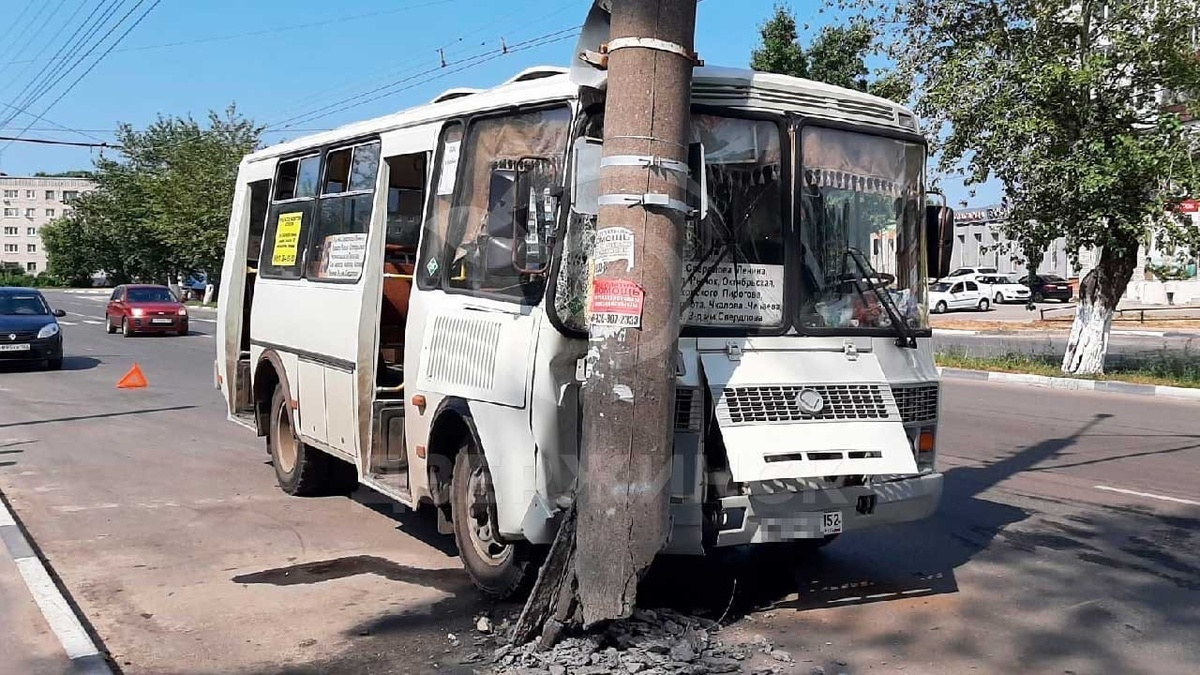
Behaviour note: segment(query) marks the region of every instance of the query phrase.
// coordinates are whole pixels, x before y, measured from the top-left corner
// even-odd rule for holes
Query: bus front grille
[[[896,419],[899,415],[890,388],[876,384],[831,384],[827,385],[791,385],[725,388],[717,405],[717,418],[727,425],[744,425],[760,423],[813,422],[822,421],[881,421]],[[802,410],[798,400],[799,394],[806,390],[814,391],[821,396],[821,407],[813,413]]]

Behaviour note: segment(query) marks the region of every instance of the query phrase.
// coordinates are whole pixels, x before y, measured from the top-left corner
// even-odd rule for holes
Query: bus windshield
[[[802,129],[798,192],[800,197],[800,275],[803,292],[795,325],[803,332],[853,332],[860,329],[900,329],[892,325],[892,314],[879,301],[888,297],[909,329],[928,329],[926,274],[922,237],[924,147],[917,143],[844,130],[812,126]]]

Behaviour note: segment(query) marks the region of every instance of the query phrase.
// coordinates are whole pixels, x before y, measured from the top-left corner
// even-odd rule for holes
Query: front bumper
[[[188,316],[181,317],[177,316],[167,317],[155,317],[130,317],[128,320],[134,332],[139,333],[186,333],[189,328]],[[170,319],[170,323],[154,323],[155,320]]]
[[[1029,292],[1020,293],[1009,291],[1001,291],[1001,294],[1005,302],[1024,302],[1029,300],[1030,296]]]
[[[920,520],[934,514],[940,500],[943,486],[943,473],[931,473],[905,479],[871,485],[822,490],[733,496],[721,499],[718,520],[726,522],[718,532],[716,546],[723,546],[782,542],[799,539],[811,539],[825,536],[822,530],[823,513],[840,510],[843,532]],[[869,505],[873,507],[869,513],[863,513],[860,508]]]
[[[21,351],[0,351],[0,362],[30,362],[61,359],[63,354],[63,343],[61,333],[51,338],[26,340],[21,343],[30,345],[29,349]]]

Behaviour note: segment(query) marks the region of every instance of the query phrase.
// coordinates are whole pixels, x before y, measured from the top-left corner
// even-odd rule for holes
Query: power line
[[[69,41],[74,43],[63,48],[69,50],[64,59],[53,64],[53,69],[37,83],[34,90],[26,99],[14,102],[24,110],[29,109],[75,69],[103,42],[107,35],[94,43],[86,53],[76,58],[79,53],[119,9],[125,0],[108,0],[108,4],[99,17],[92,21],[105,5],[105,0],[100,0],[88,16],[79,26]],[[90,25],[87,32],[77,39],[81,29]],[[11,116],[3,121],[0,125],[6,125],[13,120]],[[125,16],[110,28],[110,32],[123,21]]]
[[[289,129],[294,125],[319,119],[381,99],[388,97],[423,84],[505,56],[569,39],[580,26],[572,26],[503,48],[489,51],[432,68],[335,102],[308,112],[268,125],[268,129]],[[430,75],[434,76],[412,85],[396,88],[401,85]]]
[[[7,44],[5,41],[12,32],[12,31],[24,18],[28,12],[39,0],[29,0],[21,12],[12,22],[8,24],[7,29],[0,36],[0,45]],[[0,63],[0,71],[2,67],[8,64]]]
[[[77,86],[79,82],[89,74],[118,45],[160,4],[162,0],[155,0],[107,49],[48,106],[43,110],[43,114],[48,112]],[[105,36],[101,38],[101,43],[129,16],[141,6],[145,0],[139,0],[138,4],[133,7]],[[14,142],[9,140],[0,150],[0,153]],[[33,123],[32,122],[17,135],[21,137]]]
[[[86,5],[87,1],[81,1],[73,12],[53,38],[46,40],[38,54],[39,58],[53,42],[55,38],[66,30]],[[20,107],[28,107],[28,103],[21,102],[26,93],[35,85],[45,72],[51,63],[47,63],[25,86],[12,100]],[[55,52],[56,56],[64,52],[86,22],[86,20],[78,26],[75,31]],[[31,63],[25,65],[14,79],[19,80],[30,67]],[[6,124],[9,120],[5,120],[0,126]]]
[[[95,143],[66,141],[54,139],[28,138],[9,136],[0,136],[0,141],[8,141],[9,144],[17,142],[35,144],[78,147],[96,148],[113,149],[122,149],[120,145],[101,142]]]
[[[103,139],[98,138],[89,134],[88,130],[84,130],[74,129],[57,123],[43,116],[34,114],[20,109],[7,103],[0,101],[0,106],[16,111],[19,114],[23,114],[33,118],[38,121],[44,122],[54,126],[54,129],[39,129],[42,131],[65,131],[74,133],[90,138],[103,143]],[[0,125],[0,129],[5,128]],[[102,130],[96,133],[102,133]]]
[[[162,49],[254,37],[260,37],[310,28],[321,27],[390,15],[452,3],[457,0],[434,0],[429,2],[385,10],[298,24],[279,26],[273,28],[254,31],[212,36],[173,42],[127,47],[116,50],[112,53],[124,53]],[[15,60],[0,63],[0,67],[16,64],[29,63],[34,60]]]
[[[24,34],[25,38],[19,47],[15,48],[14,53],[19,54],[32,45],[37,38],[49,23],[50,20],[57,9],[62,4],[63,0],[59,0],[57,5],[50,2],[43,2],[40,7],[29,23],[29,27],[38,26],[35,30],[27,30]],[[40,25],[37,22],[45,16]],[[45,10],[49,10],[48,14]]]

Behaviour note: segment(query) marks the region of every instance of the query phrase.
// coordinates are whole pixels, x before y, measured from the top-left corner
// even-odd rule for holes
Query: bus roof
[[[693,103],[752,111],[775,112],[794,112],[807,116],[869,125],[914,133],[919,132],[915,116],[908,108],[885,99],[862,92],[804,79],[743,69],[712,67],[695,68],[693,79]],[[257,162],[348,139],[369,136],[473,113],[573,98],[578,95],[578,86],[571,82],[567,69],[550,66],[539,66],[524,71],[496,87],[485,90],[459,88],[448,90],[429,103],[384,116],[301,137],[265,148],[247,156],[244,162]]]

